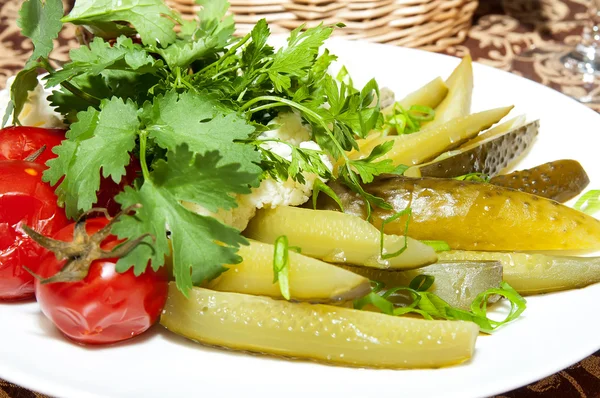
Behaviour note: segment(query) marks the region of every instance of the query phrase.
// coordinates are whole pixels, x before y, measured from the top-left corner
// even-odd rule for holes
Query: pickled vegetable
[[[480,142],[496,136],[504,134],[514,129],[521,127],[525,125],[527,119],[525,115],[521,115],[499,124],[489,129],[467,142],[460,146],[459,149],[466,147],[470,147]]]
[[[294,252],[289,250],[289,280],[291,299],[299,301],[322,302],[332,302],[350,300],[363,296],[370,291],[370,283],[366,278],[341,268]],[[279,285],[273,283],[273,267],[274,245],[251,241],[249,246],[242,246],[238,253],[244,259],[241,263],[228,266],[229,270],[210,282],[208,287],[214,290],[269,296],[275,298],[282,298]]]
[[[521,294],[528,295],[553,292],[583,287],[600,282],[600,257],[589,257],[555,256],[539,254],[500,252],[466,251],[448,251],[439,254],[441,261],[498,261],[502,263],[504,272],[504,280]]]
[[[167,302],[160,323],[171,331],[201,343],[254,352],[295,357],[353,366],[387,368],[434,368],[461,363],[471,358],[480,328],[474,323],[461,321],[436,321],[394,316],[333,306],[295,303],[263,297],[234,293],[217,292],[201,288],[195,288],[190,291],[188,299],[171,283]]]
[[[560,160],[551,162],[526,170],[518,171],[505,175],[496,176],[490,180],[490,183],[518,190],[551,199],[560,202],[565,202],[573,198],[583,191],[589,183],[589,177],[579,162],[572,160]]]
[[[403,108],[408,109],[414,105],[427,106],[433,108],[437,107],[443,100],[446,96],[448,92],[448,87],[440,77],[438,77],[414,92],[409,94],[397,103]],[[386,114],[386,108],[382,111]]]
[[[365,186],[366,191],[382,198],[392,205],[394,210],[374,209],[372,220],[377,228],[394,213],[411,207],[412,217],[408,230],[409,236],[421,240],[444,240],[454,249],[503,251],[526,250],[600,250],[600,222],[592,217],[554,201],[522,192],[492,185],[451,179],[386,177]],[[341,185],[330,185],[340,198],[346,212],[366,218],[366,212],[363,199],[345,191]],[[385,232],[391,234],[405,231],[405,225],[402,219],[385,224]],[[322,197],[319,206],[323,209],[336,209],[327,198]]]
[[[386,289],[402,286],[408,286],[417,275],[432,275],[435,279],[434,283],[428,291],[435,294],[454,307],[469,310],[477,295],[489,289],[499,287],[503,279],[502,264],[498,261],[458,261],[442,261],[419,269],[403,271],[396,271],[380,270],[347,266],[346,268],[372,280],[384,283]]]
[[[470,114],[473,85],[473,78],[472,63],[471,56],[465,56],[457,67],[446,81],[448,88],[448,93],[444,99],[436,109],[436,115],[434,120],[424,125],[423,129],[437,128],[454,119],[466,116]]]
[[[385,269],[411,269],[434,263],[437,259],[436,253],[431,247],[416,240],[396,235],[384,235],[383,253],[380,247],[381,233],[369,223],[355,216],[333,211],[322,211],[293,207],[282,206],[275,209],[260,210],[243,233],[248,237],[266,243],[273,243],[279,236],[286,235],[290,245],[300,247],[302,254],[332,263],[349,264]],[[392,256],[393,253],[399,253],[405,246],[406,242],[406,249],[398,255]]]
[[[450,178],[472,173],[483,173],[489,176],[494,176],[507,166],[517,157],[530,147],[539,131],[539,120],[506,132],[492,135],[488,138],[460,148],[443,155],[438,159],[424,164],[412,167],[405,172],[405,176],[414,177],[441,177]]]
[[[358,140],[360,150],[349,153],[349,157],[353,159],[363,158],[369,155],[376,145],[392,140],[394,144],[393,148],[379,159],[392,159],[395,165],[407,165],[420,164],[434,158],[444,152],[455,148],[475,136],[481,131],[488,128],[499,121],[511,111],[511,106],[481,112],[451,120],[443,125],[433,128],[429,128],[413,134],[394,136],[380,136],[374,139],[368,139]]]

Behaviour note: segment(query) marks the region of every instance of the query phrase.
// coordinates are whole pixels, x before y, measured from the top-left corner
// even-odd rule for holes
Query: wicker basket
[[[352,39],[360,39],[373,42],[388,43],[408,47],[416,47],[434,51],[439,51],[463,41],[470,26],[473,15],[478,4],[478,0],[230,0],[231,5],[230,12],[234,14],[238,34],[242,35],[248,33],[257,21],[264,18],[268,21],[273,33],[285,33],[303,24],[309,27],[322,23],[331,24],[341,22],[345,24],[346,28],[336,30],[336,34]],[[194,17],[197,7],[194,0],[167,0],[168,4],[177,9],[186,17]]]

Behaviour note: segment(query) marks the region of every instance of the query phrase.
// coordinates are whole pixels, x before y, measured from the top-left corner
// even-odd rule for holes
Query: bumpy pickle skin
[[[489,176],[494,176],[508,166],[531,146],[539,131],[539,121],[535,121],[526,125],[492,136],[485,140],[474,143],[449,152],[440,156],[440,158],[421,165],[414,166],[407,170],[404,175],[410,177],[428,177],[449,178],[456,177],[472,173],[482,173]]]
[[[600,282],[600,257],[555,256],[533,253],[487,252],[478,251],[448,251],[439,254],[441,261],[498,261],[502,263],[504,272],[504,280],[522,295],[532,295],[581,288],[595,283]]]
[[[546,163],[527,170],[516,171],[509,174],[496,176],[489,181],[493,184],[510,188],[540,196],[563,203],[573,198],[582,192],[586,188],[590,181],[587,174],[579,162],[572,160],[564,159]]]
[[[420,275],[429,275],[435,277],[434,284],[427,290],[437,295],[453,307],[469,310],[477,295],[489,289],[499,287],[503,279],[503,272],[502,263],[498,261],[477,261],[447,260],[414,270],[396,271],[380,270],[347,266],[346,268],[372,280],[384,283],[386,289],[403,286],[408,286],[413,279]]]
[[[299,247],[304,255],[320,259],[329,263],[348,264],[385,269],[411,269],[434,263],[437,259],[435,251],[425,244],[410,238],[406,239],[406,249],[400,254],[387,259],[381,256],[380,242],[381,234],[374,226],[358,217],[334,211],[323,211],[292,207],[281,206],[274,209],[262,209],[252,220],[243,234],[252,239],[266,243],[273,243],[279,236],[286,235],[290,245]],[[384,255],[399,252],[405,245],[405,236],[387,234],[384,238]]]
[[[307,301],[315,303],[327,303],[347,301],[362,297],[370,292],[370,284],[368,279],[350,271],[338,267],[294,252],[289,250],[289,280],[291,300],[298,301]],[[273,267],[274,245],[251,241],[249,246],[242,246],[238,253],[244,259],[241,263],[227,266],[228,270],[209,283],[208,287],[213,290],[224,291],[267,296],[282,299],[281,289],[278,283],[273,284]]]
[[[450,179],[385,177],[365,186],[366,191],[380,197],[393,206],[394,210],[374,209],[372,221],[377,228],[395,212],[411,207],[412,216],[407,235],[420,240],[442,240],[447,242],[452,249],[502,251],[567,250],[600,250],[600,221],[583,213],[545,198],[510,189],[487,184]],[[361,198],[349,192],[339,185],[332,185],[342,202],[346,212],[366,218],[364,203]],[[405,224],[399,220],[386,224],[384,231],[390,235],[404,230]],[[336,209],[324,196],[320,199],[319,208]]]
[[[235,293],[217,292],[201,288],[192,288],[187,299],[178,291],[175,284],[171,282],[167,301],[160,323],[169,330],[200,343],[260,353],[307,359],[350,366],[399,369],[404,368],[435,368],[459,364],[472,358],[479,328],[475,323],[460,321],[432,321],[407,317],[398,317],[340,307],[302,303],[291,303],[286,301]]]

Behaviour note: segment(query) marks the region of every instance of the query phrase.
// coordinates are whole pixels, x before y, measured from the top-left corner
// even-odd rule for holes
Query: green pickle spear
[[[331,264],[290,251],[289,250],[289,275],[290,295],[292,300],[324,303],[351,300],[364,296],[371,291],[369,280],[362,276]],[[261,295],[283,299],[279,285],[273,283],[274,272],[273,267],[274,245],[252,241],[249,246],[241,246],[238,254],[244,259],[241,263],[227,266],[229,270],[210,282],[207,287],[215,290]]]
[[[600,257],[556,256],[532,253],[491,252],[475,251],[446,251],[438,254],[441,261],[499,261],[503,266],[503,276],[505,281],[521,294],[528,295],[566,290],[583,287],[600,282]]]
[[[475,323],[462,321],[435,321],[406,317],[398,317],[377,313],[319,304],[295,303],[258,296],[213,291],[202,288],[192,288],[187,299],[171,282],[169,289],[169,296],[159,323],[171,331],[200,343],[254,352],[308,359],[352,366],[386,368],[436,368],[461,363],[471,358],[480,328]]]
[[[365,186],[367,192],[382,198],[393,206],[393,210],[374,209],[372,220],[377,227],[397,212],[411,208],[412,216],[408,229],[408,235],[418,240],[444,240],[452,249],[501,251],[582,250],[600,250],[600,221],[590,216],[554,201],[508,188],[488,184],[450,179],[385,177]],[[342,203],[346,212],[366,218],[365,206],[362,199],[338,184],[332,184]],[[385,233],[392,234],[405,231],[405,220],[398,219],[385,225]],[[319,207],[325,209],[340,209],[323,194]]]
[[[358,217],[338,212],[281,206],[274,209],[266,209],[259,211],[251,221],[244,233],[249,238],[272,244],[279,236],[286,235],[291,246],[299,247],[302,254],[328,262],[386,269],[411,269],[434,263],[437,259],[434,249],[424,243],[397,235],[384,235],[383,256],[380,245],[381,233],[372,225]]]

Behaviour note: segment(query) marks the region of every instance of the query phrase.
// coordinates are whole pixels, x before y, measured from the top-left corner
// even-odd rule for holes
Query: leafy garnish
[[[145,177],[141,188],[126,188],[125,192],[117,196],[117,200],[124,208],[133,204],[141,204],[135,215],[123,217],[115,225],[113,231],[119,238],[130,239],[149,233],[156,238],[154,243],[148,241],[148,246],[140,246],[118,261],[117,268],[121,272],[133,266],[136,274],[143,273],[150,259],[153,269],[163,265],[165,256],[170,253],[169,246],[172,246],[173,270],[178,287],[185,295],[192,286],[215,277],[226,269],[223,265],[240,263],[241,259],[236,253],[240,245],[246,245],[248,241],[240,235],[238,230],[224,225],[212,217],[202,216],[189,211],[182,205],[180,201],[192,201],[209,209],[230,208],[237,206],[231,195],[249,193],[248,185],[254,177],[252,173],[238,172],[239,165],[221,165],[221,156],[216,152],[209,152],[204,155],[194,155],[184,145],[168,153],[166,160],[159,160],[151,173],[147,170],[147,166],[142,162]],[[227,181],[214,177],[227,175]],[[166,238],[169,231],[171,238]]]
[[[322,180],[316,179],[313,188],[312,199],[313,207],[316,211],[317,207],[318,196],[320,192],[324,193],[332,199],[339,207],[342,212],[344,212],[344,208],[342,203],[340,199],[333,189],[321,181]]]
[[[411,134],[420,131],[421,125],[425,122],[433,120],[435,116],[435,110],[430,107],[418,105],[413,105],[406,111],[399,103],[395,103],[392,108],[391,112],[385,117],[385,122],[383,128],[383,135],[394,134],[400,135],[405,134]]]
[[[53,150],[59,157],[48,162],[49,168],[44,174],[43,180],[55,186],[64,175],[64,178],[56,190],[59,198],[64,204],[68,217],[74,217],[81,211],[88,211],[97,200],[96,193],[100,186],[100,175],[106,178],[111,177],[117,184],[125,174],[125,168],[131,160],[130,153],[134,148],[139,131],[138,108],[133,102],[114,98],[102,102],[99,110],[92,108],[78,114],[79,121],[71,126],[65,141]]]
[[[438,296],[427,291],[433,284],[435,277],[428,275],[419,275],[412,280],[408,287],[397,287],[387,290],[382,283],[378,283],[368,295],[354,302],[354,309],[362,309],[368,305],[372,305],[385,314],[399,316],[412,313],[420,315],[426,319],[462,320],[476,323],[484,333],[491,333],[498,328],[518,318],[526,308],[526,300],[507,283],[502,281],[500,287],[489,289],[479,294],[474,300],[469,311],[457,308],[451,306]],[[499,295],[509,300],[511,308],[509,314],[500,322],[489,318],[487,312],[487,305],[489,297],[495,295]],[[399,304],[389,299],[396,294],[408,295],[411,300],[408,304]]]
[[[589,190],[580,197],[576,202],[573,207],[575,209],[583,212],[587,214],[592,215],[600,211],[600,190]]]
[[[181,21],[181,17],[173,10],[166,5],[163,0],[120,0],[116,2],[112,0],[77,0],[72,10],[62,21],[80,25],[84,25],[94,33],[105,38],[114,38],[124,34],[131,34],[132,30],[127,28],[129,23],[140,36],[144,44],[159,47],[164,47],[174,42],[176,38],[174,28],[177,21]]]
[[[490,180],[492,178],[484,173],[474,172],[475,173],[470,173],[460,176],[455,177],[454,179],[461,181],[470,181],[475,182],[488,183]]]
[[[289,271],[290,260],[289,259],[289,250],[291,249],[288,245],[288,237],[284,235],[277,238],[274,244],[273,267],[274,276],[273,283],[279,283],[281,294],[286,300],[290,300]]]

